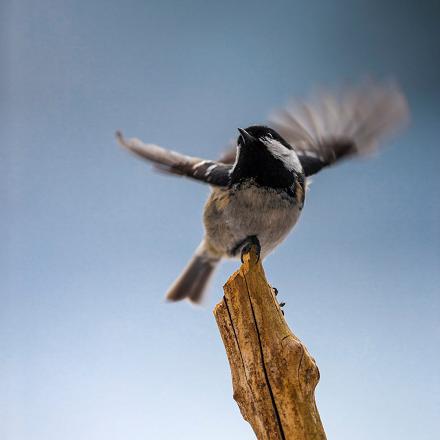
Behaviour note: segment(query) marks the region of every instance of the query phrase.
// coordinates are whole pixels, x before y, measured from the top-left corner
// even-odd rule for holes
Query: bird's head
[[[276,131],[269,127],[265,126],[258,125],[254,125],[246,128],[247,129],[237,128],[240,134],[238,138],[238,143],[241,145],[252,144],[256,142],[263,142],[268,139],[276,140],[284,144],[288,149],[293,149]]]
[[[275,131],[269,127],[256,125],[245,129],[239,128],[238,130],[240,134],[237,141],[238,150],[238,156],[247,161],[259,162],[267,166],[276,167],[281,167],[291,172],[302,173],[302,167],[297,155],[292,146]]]

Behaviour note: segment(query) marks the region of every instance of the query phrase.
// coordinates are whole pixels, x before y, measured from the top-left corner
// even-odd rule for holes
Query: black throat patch
[[[296,172],[287,169],[282,161],[276,158],[263,146],[245,145],[240,147],[241,149],[237,162],[231,174],[231,185],[251,179],[260,186],[265,186],[271,188],[287,189],[292,187],[295,183],[296,179]]]

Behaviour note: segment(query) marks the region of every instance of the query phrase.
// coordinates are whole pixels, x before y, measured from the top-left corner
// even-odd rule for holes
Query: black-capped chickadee
[[[116,133],[119,143],[133,152],[154,163],[157,168],[168,173],[189,177],[211,185],[212,190],[204,209],[205,235],[190,262],[168,291],[166,298],[171,301],[178,301],[186,298],[195,303],[200,302],[207,283],[215,268],[221,259],[239,257],[245,248],[254,243],[263,258],[284,240],[297,221],[303,207],[308,177],[342,159],[358,155],[364,155],[376,149],[377,143],[407,121],[408,109],[404,95],[393,85],[377,85],[369,84],[354,89],[344,90],[336,95],[322,94],[309,103],[289,106],[275,114],[269,123],[273,128],[257,125],[240,130],[235,147],[218,161],[206,160],[188,156],[151,144],[145,144],[137,139],[125,140],[120,132]]]

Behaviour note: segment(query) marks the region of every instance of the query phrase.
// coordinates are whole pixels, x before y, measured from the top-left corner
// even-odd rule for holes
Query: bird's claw
[[[241,253],[241,262],[244,263],[244,255],[252,250],[252,247],[255,246],[256,248],[257,264],[260,259],[261,247],[261,246],[257,236],[253,235],[254,236],[249,236],[246,241],[246,242],[242,248]]]

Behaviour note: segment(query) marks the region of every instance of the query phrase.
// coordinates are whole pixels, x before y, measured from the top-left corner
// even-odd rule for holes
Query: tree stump
[[[250,423],[259,440],[326,440],[325,434],[315,402],[314,391],[319,379],[319,371],[315,361],[302,343],[290,330],[285,320],[273,290],[267,282],[261,261],[257,261],[255,248],[243,256],[244,262],[238,271],[231,276],[225,286],[223,299],[215,306],[214,313],[226,351],[231,370],[234,398],[238,404],[243,418]]]

